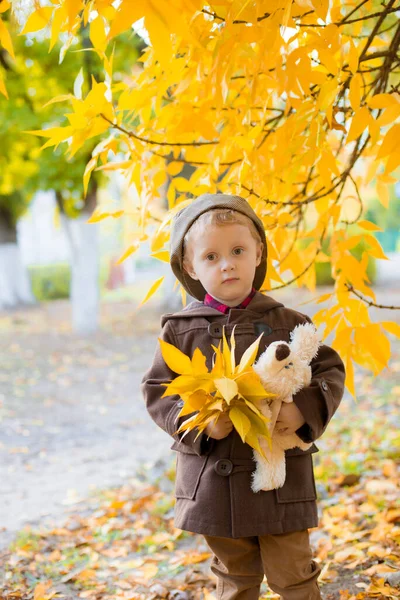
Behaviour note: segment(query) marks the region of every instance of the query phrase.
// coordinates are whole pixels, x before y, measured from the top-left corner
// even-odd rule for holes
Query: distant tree
[[[26,271],[21,261],[17,240],[16,224],[18,219],[26,210],[26,203],[22,195],[19,191],[15,191],[4,194],[0,194],[0,309],[13,307],[19,304],[30,304],[34,303],[34,298],[31,291],[30,281]]]
[[[46,104],[58,95],[86,94],[94,80],[101,82],[104,77],[102,64],[92,47],[88,28],[82,28],[74,38],[71,50],[60,64],[56,50],[60,53],[61,45],[56,43],[54,52],[48,53],[48,42],[17,36],[17,28],[11,24],[9,29],[15,50],[13,54],[1,48],[1,63],[6,71],[8,98],[0,99],[0,112],[2,116],[0,128],[3,152],[0,161],[4,163],[4,168],[0,170],[0,190],[7,191],[11,194],[3,197],[3,211],[15,215],[13,194],[17,191],[22,204],[17,216],[21,216],[36,192],[42,190],[54,190],[58,209],[70,246],[72,274],[71,283],[72,312],[74,329],[82,333],[96,330],[98,320],[98,262],[97,227],[86,223],[96,207],[98,190],[108,180],[101,171],[96,170],[84,193],[83,173],[99,140],[94,137],[84,141],[84,146],[78,155],[68,157],[59,149],[55,152],[51,149],[40,152],[40,143],[36,137],[27,135],[24,131],[60,125],[65,122],[64,110],[59,103]],[[139,54],[143,41],[133,34],[126,33],[115,55],[115,69],[120,69],[121,77],[130,72]],[[3,220],[3,227],[12,227],[15,239],[15,219]],[[13,269],[9,268],[8,288],[14,284]],[[15,303],[19,300],[14,294]]]

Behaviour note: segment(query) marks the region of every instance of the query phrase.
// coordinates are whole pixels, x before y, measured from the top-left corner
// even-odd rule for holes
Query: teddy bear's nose
[[[275,355],[277,360],[281,361],[285,359],[289,356],[290,352],[290,347],[286,344],[279,344],[276,349]]]

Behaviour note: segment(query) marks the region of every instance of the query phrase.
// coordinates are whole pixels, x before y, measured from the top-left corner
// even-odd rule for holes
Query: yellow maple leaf
[[[258,438],[262,436],[269,440],[270,436],[268,428],[269,419],[263,416],[256,405],[258,401],[275,395],[265,390],[260,379],[252,367],[257,354],[260,337],[244,352],[245,359],[236,366],[232,360],[233,351],[235,347],[234,329],[231,335],[231,348],[229,348],[223,329],[222,349],[212,345],[215,355],[215,361],[210,373],[207,369],[205,357],[197,347],[191,359],[172,345],[160,339],[160,345],[162,356],[170,369],[180,375],[168,383],[163,383],[166,389],[162,396],[180,395],[183,405],[175,420],[190,415],[178,428],[176,433],[183,433],[183,437],[194,429],[198,429],[197,438],[211,422],[215,423],[223,412],[228,412],[234,427],[243,441],[262,453]]]
[[[23,29],[19,35],[22,35],[28,33],[32,33],[40,30],[47,26],[51,17],[53,13],[54,7],[41,7],[39,6],[29,17]]]
[[[257,354],[260,340],[263,334],[259,334],[261,335],[252,343],[250,347],[246,349],[246,350],[242,356],[237,370],[238,373],[241,373],[249,368],[249,367],[254,361]]]
[[[251,423],[249,418],[237,407],[234,407],[229,410],[229,416],[236,430],[239,434],[244,444],[245,443],[246,437],[251,427]]]
[[[170,369],[174,372],[180,374],[193,374],[192,364],[190,358],[173,345],[159,338],[160,348],[161,346],[161,352],[164,360]]]
[[[166,276],[162,276],[154,282],[153,283],[150,287],[145,296],[141,301],[139,305],[139,307],[144,305],[156,292],[163,282]]]
[[[238,387],[235,381],[227,377],[222,377],[224,378],[215,379],[214,382],[217,389],[228,404],[230,404],[231,400],[238,394]]]

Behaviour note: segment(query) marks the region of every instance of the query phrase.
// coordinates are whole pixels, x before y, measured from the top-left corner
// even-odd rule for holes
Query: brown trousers
[[[316,562],[312,560],[312,552],[310,547],[308,530],[291,533],[255,537],[231,538],[204,536],[206,542],[214,554],[211,565],[211,570],[217,577],[217,587],[216,594],[218,600],[259,600],[260,588],[265,573],[268,582],[268,586],[284,600],[321,600],[317,579],[320,573],[320,568]]]

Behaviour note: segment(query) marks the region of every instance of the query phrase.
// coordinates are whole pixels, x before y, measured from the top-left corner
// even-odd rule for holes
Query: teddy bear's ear
[[[291,333],[290,339],[291,337],[290,346],[291,350],[303,360],[307,361],[309,363],[317,354],[320,343],[320,336],[315,326],[311,323],[304,323],[296,326]]]

